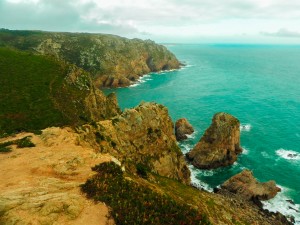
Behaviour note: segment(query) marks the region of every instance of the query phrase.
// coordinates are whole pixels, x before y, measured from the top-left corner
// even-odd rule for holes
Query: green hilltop
[[[145,41],[138,39],[129,39],[113,35],[103,34],[75,33],[65,33],[34,31],[13,31],[5,29],[0,29],[0,46],[5,47],[11,47],[43,55],[50,55],[75,65],[91,73],[95,84],[99,87],[111,87],[128,86],[135,81],[141,76],[150,72],[155,72],[163,70],[175,69],[180,67],[180,63],[176,58],[165,46],[157,44],[150,40]]]
[[[51,126],[58,126],[79,124],[111,117],[117,114],[118,110],[115,96],[106,97],[98,90],[94,86],[91,77],[89,73],[70,64],[61,62],[52,57],[47,56],[35,55],[29,52],[23,52],[6,48],[0,48],[0,82],[1,86],[0,93],[0,134],[9,133],[27,130],[37,130]]]

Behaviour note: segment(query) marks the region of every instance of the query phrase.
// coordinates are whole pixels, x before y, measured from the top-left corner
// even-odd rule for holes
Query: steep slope
[[[174,55],[170,52],[164,46],[156,44],[151,40],[144,41],[137,39],[128,39],[112,35],[102,34],[72,33],[56,33],[36,31],[13,31],[2,29],[0,32],[0,46],[11,46],[22,50],[26,50],[45,55],[52,55],[60,59],[76,65],[81,68],[91,73],[98,87],[109,87],[128,86],[131,82],[136,80],[141,76],[152,71],[152,72],[179,68],[180,64]]]
[[[21,52],[5,48],[0,48],[0,82],[1,86],[0,91],[0,134],[26,130],[36,130],[45,128],[48,126],[56,126],[80,124],[95,120],[102,120],[117,115],[119,112],[115,96],[111,95],[107,97],[96,88],[94,86],[89,73],[82,70],[73,65],[65,63],[61,63],[50,57],[34,55],[30,53]]]
[[[260,210],[257,206],[230,193],[226,196],[205,192],[179,182],[174,179],[167,178],[148,171],[144,175],[132,173],[126,164],[122,164],[108,154],[96,153],[97,149],[90,148],[82,139],[82,135],[69,128],[46,128],[40,136],[29,133],[23,133],[16,136],[0,139],[0,143],[15,140],[30,135],[35,147],[18,149],[14,145],[12,152],[0,155],[0,161],[2,172],[0,178],[0,224],[88,224],[114,224],[108,214],[114,217],[116,224],[133,224],[137,221],[146,221],[140,224],[161,224],[156,221],[163,221],[167,224],[211,224],[248,224],[275,225],[288,224],[280,214],[268,214]],[[96,201],[87,200],[80,191],[80,186],[86,182],[83,189],[90,197],[94,197]],[[104,165],[108,162],[114,162],[117,166],[110,168]],[[89,167],[99,168],[92,172]],[[154,213],[155,216],[149,218],[150,213]],[[117,211],[123,207],[126,208],[122,211]],[[122,219],[122,215],[126,217],[126,221]]]
[[[187,184],[190,184],[190,172],[185,161],[182,153],[176,142],[175,136],[173,132],[173,124],[169,115],[166,107],[155,103],[143,103],[134,108],[124,111],[121,115],[114,117],[110,120],[101,121],[91,125],[84,125],[77,129],[85,143],[87,140],[91,146],[103,153],[109,153],[118,159],[134,173],[138,164],[147,170],[157,173],[162,176],[173,178]]]

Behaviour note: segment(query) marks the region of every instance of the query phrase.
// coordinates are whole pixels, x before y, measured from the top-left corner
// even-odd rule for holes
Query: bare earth
[[[79,137],[69,128],[48,128],[43,131],[43,134],[39,136],[29,133],[23,133],[16,136],[3,139],[0,139],[0,143],[29,136],[32,136],[32,142],[36,144],[36,147],[30,148],[17,148],[13,145],[13,151],[9,153],[0,154],[0,163],[1,167],[0,178],[0,224],[23,224],[73,224],[78,225],[85,224],[94,225],[115,224],[112,220],[108,218],[108,207],[104,204],[100,203],[96,204],[92,201],[86,199],[80,191],[79,185],[85,182],[89,176],[93,174],[91,167],[102,162],[114,160],[110,155],[96,154],[92,148],[79,145]]]

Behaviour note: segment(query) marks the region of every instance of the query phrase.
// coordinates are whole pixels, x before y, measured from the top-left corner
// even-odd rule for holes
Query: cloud
[[[276,30],[283,26],[291,30],[297,30],[299,26],[300,10],[300,0],[221,0],[217,1],[205,0],[93,0],[0,0],[0,27],[11,29],[33,29],[57,31],[91,32],[116,34],[120,36],[150,38],[146,36],[157,37],[160,35],[166,37],[180,37],[184,38],[188,36],[201,37],[211,35],[235,35],[243,33],[248,34],[259,34],[261,30]]]
[[[300,38],[300,32],[290,31],[288,29],[282,28],[280,29],[276,32],[261,32],[262,35],[266,36],[279,37],[296,38]]]

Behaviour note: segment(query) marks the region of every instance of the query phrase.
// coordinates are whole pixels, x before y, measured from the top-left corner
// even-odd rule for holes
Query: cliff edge
[[[141,76],[151,72],[157,72],[163,70],[178,69],[181,65],[175,56],[165,46],[157,44],[151,40],[129,39],[113,35],[105,34],[73,33],[41,32],[43,31],[13,31],[5,29],[0,29],[0,46],[11,47],[32,52],[37,54],[54,56],[56,58],[72,64],[91,73],[94,81],[97,87],[119,87],[128,86],[135,81]]]

